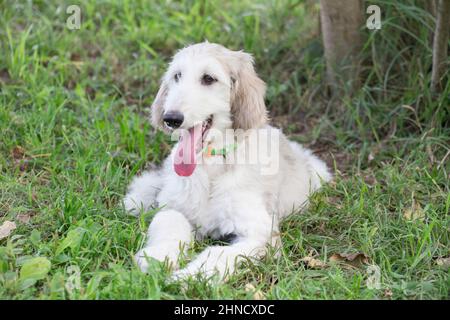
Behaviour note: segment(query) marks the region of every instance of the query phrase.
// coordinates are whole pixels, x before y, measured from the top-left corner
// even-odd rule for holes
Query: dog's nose
[[[169,111],[163,115],[163,120],[167,126],[173,129],[179,128],[183,122],[184,120],[184,115],[181,113],[177,111]]]

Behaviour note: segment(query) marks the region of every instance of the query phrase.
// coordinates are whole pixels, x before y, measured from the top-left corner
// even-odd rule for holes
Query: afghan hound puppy
[[[297,143],[288,140],[279,129],[269,126],[264,99],[266,85],[255,72],[251,55],[241,51],[233,51],[217,44],[205,42],[189,46],[176,53],[161,81],[161,85],[151,108],[153,126],[172,134],[172,139],[177,142],[159,170],[148,171],[134,178],[123,201],[126,210],[135,215],[152,208],[159,208],[149,227],[146,245],[135,255],[135,261],[143,272],[147,271],[149,259],[168,260],[174,269],[174,279],[180,279],[196,275],[206,276],[219,275],[222,280],[235,270],[236,265],[245,258],[257,258],[267,254],[269,245],[279,245],[279,222],[288,215],[304,209],[311,194],[332,177],[324,162]],[[177,261],[181,252],[185,252],[193,239],[199,240],[205,237],[230,240],[228,245],[209,246],[181,270]]]

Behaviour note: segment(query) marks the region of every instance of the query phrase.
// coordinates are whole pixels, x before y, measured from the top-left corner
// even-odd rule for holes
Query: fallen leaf
[[[22,147],[20,146],[16,146],[12,149],[11,154],[13,158],[13,159],[18,160],[23,158],[25,154],[25,149]]]
[[[72,64],[79,70],[81,70],[82,66],[83,68],[84,62],[82,61],[72,61]]]
[[[19,167],[20,171],[26,171],[28,167],[30,160],[30,159],[26,157],[26,152],[24,148],[20,146],[15,146],[11,151],[11,155],[14,160],[15,167]]]
[[[373,161],[383,147],[383,143],[379,143],[370,149],[368,156],[368,161],[369,163]]]
[[[362,253],[346,254],[334,253],[329,259],[330,262],[336,262],[345,264],[355,268],[359,268],[360,267],[364,264],[368,264],[369,262],[368,256]]]
[[[27,288],[33,285],[39,280],[43,279],[47,275],[50,270],[51,266],[51,262],[47,258],[43,257],[35,257],[25,262],[20,271],[20,276],[19,278],[21,282],[21,289]]]
[[[0,70],[0,83],[2,82],[6,84],[7,83],[11,80],[9,73],[7,70],[8,69],[4,69]]]
[[[425,217],[424,211],[423,210],[419,203],[415,201],[413,201],[413,203],[411,207],[406,209],[403,214],[403,215],[405,219],[410,221],[417,220],[423,221]]]
[[[258,300],[265,300],[266,298],[264,294],[261,290],[256,290],[256,288],[251,283],[247,283],[245,286],[245,291],[248,292],[253,293],[253,299]]]
[[[256,300],[264,300],[266,299],[265,294],[260,290],[258,290],[254,293],[253,298]]]
[[[384,295],[386,298],[391,298],[393,294],[393,293],[388,287],[386,290],[385,288]]]
[[[9,221],[5,221],[0,227],[0,239],[7,238],[5,237],[9,236],[12,230],[16,229],[16,224],[13,222]]]
[[[245,286],[245,291],[248,292],[255,291],[256,289],[253,284],[249,283],[248,282]]]
[[[19,214],[16,216],[16,220],[20,221],[22,223],[27,223],[31,220],[31,216],[28,214]]]
[[[75,52],[73,52],[72,54],[71,52],[70,59],[72,61],[81,61],[81,57],[80,54],[79,54]]]
[[[450,257],[442,257],[437,259],[436,260],[436,264],[441,267],[448,268],[450,267]]]
[[[322,268],[326,267],[326,264],[320,260],[318,259],[316,259],[310,256],[308,256],[301,259],[299,260],[306,263],[307,267],[312,268]]]

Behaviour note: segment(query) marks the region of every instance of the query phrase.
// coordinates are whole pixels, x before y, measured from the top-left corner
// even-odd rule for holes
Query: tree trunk
[[[436,25],[434,34],[433,47],[433,63],[431,81],[431,89],[434,93],[440,91],[441,87],[441,78],[445,73],[448,67],[447,64],[449,31],[450,27],[450,0],[440,0],[438,4],[436,21]]]
[[[321,8],[321,23],[327,68],[327,81],[334,93],[346,82],[350,82],[349,85],[350,89],[356,89],[360,86],[359,75],[360,63],[358,57],[362,46],[361,39],[360,30],[363,24],[363,19],[362,4],[360,0],[320,0]]]

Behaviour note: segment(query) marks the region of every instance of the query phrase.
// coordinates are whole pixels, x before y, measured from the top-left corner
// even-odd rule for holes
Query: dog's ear
[[[163,108],[168,91],[168,87],[164,78],[163,77],[160,87],[151,107],[151,122],[154,127],[159,129],[164,130],[163,118],[163,114],[164,110]]]
[[[232,78],[231,101],[231,110],[233,117],[233,129],[247,129],[260,127],[267,122],[267,112],[264,101],[265,90],[266,88],[264,81],[261,80],[256,73],[253,66],[253,59],[251,55],[240,51],[232,52],[237,62],[231,76]]]

